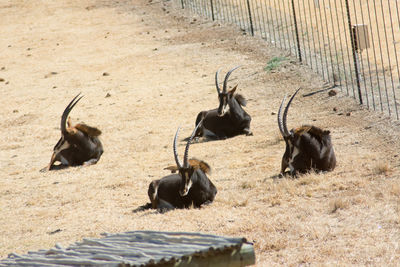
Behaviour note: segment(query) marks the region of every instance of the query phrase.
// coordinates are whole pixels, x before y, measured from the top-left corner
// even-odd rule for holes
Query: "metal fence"
[[[327,81],[338,86],[347,94],[357,99],[359,103],[375,110],[379,110],[399,119],[398,103],[395,95],[400,95],[400,80],[399,59],[397,50],[400,45],[400,18],[397,0],[173,0],[181,7],[214,20],[224,21],[238,25],[243,30],[250,34],[259,36],[276,47],[286,50],[292,55],[318,73]]]

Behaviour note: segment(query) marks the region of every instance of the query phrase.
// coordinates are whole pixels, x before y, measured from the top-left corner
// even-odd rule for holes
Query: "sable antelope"
[[[215,81],[219,102],[219,106],[218,108],[206,111],[201,111],[196,118],[196,124],[197,126],[202,119],[203,123],[196,133],[195,137],[208,136],[217,139],[224,139],[242,134],[252,135],[250,128],[251,116],[241,107],[246,105],[247,101],[241,94],[235,94],[237,87],[237,85],[227,92],[227,85],[228,79],[232,72],[240,66],[237,66],[229,71],[226,75],[223,84],[222,93],[219,86],[218,77],[220,70],[217,71],[215,75]]]
[[[99,138],[101,132],[99,129],[80,123],[73,126],[69,117],[68,116],[70,112],[73,108],[80,100],[83,96],[79,94],[72,99],[72,100],[65,109],[62,115],[61,122],[61,137],[54,147],[52,156],[50,162],[46,168],[42,169],[42,171],[47,171],[55,168],[54,163],[57,161],[61,162],[61,166],[66,166],[89,165],[97,163],[103,152],[103,148]]]
[[[211,203],[214,199],[217,192],[216,188],[206,174],[211,172],[211,170],[209,165],[203,161],[195,159],[188,160],[188,153],[190,144],[194,137],[194,135],[200,124],[198,124],[194,130],[186,145],[183,164],[183,166],[179,160],[177,150],[177,141],[180,128],[176,132],[173,143],[173,150],[176,164],[177,165],[165,168],[174,172],[178,171],[178,173],[169,175],[157,180],[152,181],[149,186],[148,193],[151,203],[151,208],[157,209],[188,208],[192,206],[199,208],[203,204]]]
[[[299,87],[291,97],[283,113],[283,118],[281,115],[286,96],[282,100],[278,113],[278,123],[279,129],[286,143],[286,148],[282,158],[281,169],[282,176],[288,166],[290,169],[290,174],[294,176],[298,173],[305,173],[313,169],[317,171],[332,171],[336,165],[336,159],[330,135],[330,131],[321,129],[311,125],[304,125],[289,132],[287,128],[286,120],[290,104],[300,89]]]

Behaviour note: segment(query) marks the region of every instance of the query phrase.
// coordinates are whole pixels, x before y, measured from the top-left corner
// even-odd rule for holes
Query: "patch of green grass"
[[[278,68],[282,63],[283,62],[288,59],[285,57],[273,57],[272,59],[268,61],[266,66],[264,68],[265,71],[269,72]]]

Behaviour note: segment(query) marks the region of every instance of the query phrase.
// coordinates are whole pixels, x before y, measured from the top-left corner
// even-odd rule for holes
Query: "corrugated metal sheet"
[[[0,266],[47,266],[76,265],[81,266],[88,265],[127,266],[152,266],[174,264],[188,257],[212,257],[219,254],[240,250],[241,246],[247,241],[243,238],[234,238],[196,233],[178,232],[133,231],[117,234],[104,234],[104,238],[83,239],[83,241],[76,243],[67,248],[63,248],[58,244],[54,248],[47,250],[40,250],[36,252],[30,252],[25,255],[11,254],[5,259],[0,261]]]

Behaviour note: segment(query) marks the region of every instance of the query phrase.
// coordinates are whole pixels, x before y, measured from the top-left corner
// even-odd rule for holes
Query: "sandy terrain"
[[[288,60],[272,72],[263,71],[267,62],[282,53],[267,46],[266,42],[244,35],[235,29],[195,17],[166,2],[149,2],[144,0],[96,1],[32,1],[0,1],[0,79],[0,128],[0,255],[2,259],[12,252],[20,253],[53,247],[56,242],[66,246],[85,237],[98,237],[103,232],[121,232],[131,230],[197,231],[230,236],[242,236],[254,243],[258,266],[281,265],[397,265],[400,260],[400,215],[399,124],[380,114],[365,110],[341,93],[331,98],[325,92],[295,99],[289,114],[288,127],[311,123],[331,130],[339,166],[331,173],[305,175],[297,179],[277,178],[284,144],[279,136],[275,113],[284,94],[292,92],[300,86],[303,94],[319,90],[323,85],[322,80],[306,68]],[[135,208],[148,202],[147,189],[149,182],[167,174],[162,168],[173,163],[172,140],[178,126],[182,125],[181,139],[190,135],[198,111],[217,107],[214,73],[220,67],[224,72],[239,64],[243,66],[232,75],[230,85],[239,84],[238,91],[248,99],[247,111],[252,115],[252,129],[254,136],[240,136],[223,141],[205,142],[192,145],[189,154],[206,161],[214,168],[210,177],[219,190],[214,203],[201,209],[177,210],[162,214],[155,211],[132,212]],[[105,152],[97,165],[42,173],[38,171],[49,162],[53,147],[60,136],[59,124],[62,111],[70,100],[81,91],[85,96],[71,113],[72,120],[101,128]],[[183,154],[184,144],[181,140],[178,153]]]

